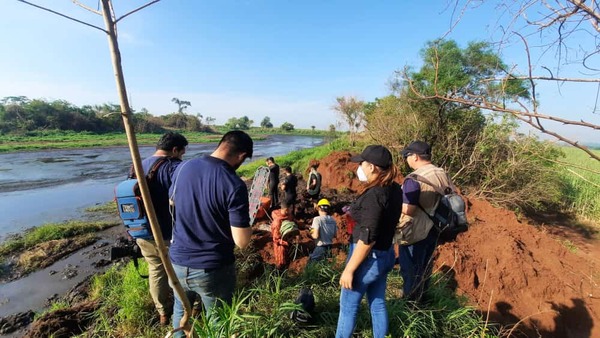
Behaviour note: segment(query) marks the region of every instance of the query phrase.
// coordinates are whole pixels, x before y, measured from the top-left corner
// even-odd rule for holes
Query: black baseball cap
[[[407,154],[427,155],[431,155],[431,148],[429,144],[425,142],[421,141],[412,141],[406,148],[401,151],[402,156],[405,157],[409,155]]]
[[[353,156],[351,159],[351,162],[359,163],[363,161],[366,161],[373,164],[385,169],[389,168],[392,164],[392,156],[389,150],[385,147],[381,145],[368,145],[363,151],[360,155]]]

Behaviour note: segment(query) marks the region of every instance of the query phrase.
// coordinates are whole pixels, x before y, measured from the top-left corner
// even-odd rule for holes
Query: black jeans
[[[274,183],[276,184],[270,184],[269,187],[269,196],[271,200],[271,203],[270,208],[273,209],[279,206],[279,197],[278,184]]]

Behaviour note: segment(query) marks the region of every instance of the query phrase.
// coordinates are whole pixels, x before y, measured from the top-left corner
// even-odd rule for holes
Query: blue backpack
[[[153,238],[149,222],[143,202],[138,183],[132,167],[128,178],[120,183],[115,188],[115,199],[119,214],[128,233],[132,238],[151,239]],[[151,190],[154,183],[156,185],[156,174],[161,165],[169,161],[170,157],[161,157],[155,161],[146,177],[147,183]]]

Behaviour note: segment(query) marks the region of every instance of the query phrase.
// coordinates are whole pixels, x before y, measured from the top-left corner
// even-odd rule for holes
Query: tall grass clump
[[[159,328],[155,320],[156,314],[149,292],[147,279],[141,278],[132,262],[121,268],[116,266],[111,268],[101,275],[96,275],[92,281],[90,295],[92,299],[101,301],[101,308],[95,313],[96,319],[94,326],[95,335],[106,337],[135,337],[139,336],[148,337],[155,337],[164,336],[168,328]],[[140,264],[140,270],[141,274],[147,274],[147,263],[141,259]]]
[[[579,217],[586,220],[596,221],[600,220],[600,162],[591,158],[586,154],[580,150],[572,147],[561,147],[566,157],[560,163],[562,170],[556,174],[561,176],[565,184],[564,189],[566,209]],[[595,154],[600,154],[600,150],[594,150]]]

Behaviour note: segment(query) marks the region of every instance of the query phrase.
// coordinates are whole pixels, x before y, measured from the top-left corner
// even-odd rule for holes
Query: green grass
[[[559,174],[563,176],[565,185],[564,193],[566,202],[566,211],[572,212],[579,217],[586,220],[596,221],[600,220],[600,162],[591,158],[587,154],[580,150],[572,147],[563,147],[562,149],[565,154],[565,159],[561,162],[562,170]],[[600,155],[600,150],[593,150],[596,154]]]
[[[339,290],[338,280],[343,267],[325,262],[308,266],[301,274],[292,274],[267,268],[264,274],[235,295],[231,306],[224,306],[216,311],[212,320],[202,317],[193,324],[198,337],[229,337],[234,334],[239,337],[332,337],[335,333],[339,309]],[[390,337],[498,337],[499,328],[485,322],[484,318],[473,308],[466,306],[466,300],[457,296],[446,287],[447,280],[441,275],[435,275],[430,291],[431,301],[427,306],[416,307],[396,297],[403,283],[395,269],[388,277],[388,287],[387,302],[390,321]],[[102,306],[96,313],[93,336],[111,337],[134,336],[157,337],[165,335],[167,330],[152,323],[154,309],[148,292],[147,281],[140,278],[130,262],[123,268],[112,267],[103,275],[94,277],[90,294],[92,298],[101,300]],[[293,302],[302,286],[312,286],[316,302],[316,314],[313,324],[298,326],[289,319],[290,312],[299,307]],[[359,313],[354,337],[372,337],[370,316],[364,300]]]
[[[346,137],[341,137],[327,144],[311,148],[294,151],[282,156],[276,157],[275,158],[276,163],[280,165],[280,167],[291,166],[293,171],[304,175],[308,171],[309,162],[313,159],[322,159],[334,151],[346,150],[350,147]],[[238,175],[245,178],[252,178],[257,168],[265,165],[265,158],[261,158],[242,166],[237,171]]]
[[[5,152],[28,151],[48,149],[82,148],[97,147],[128,146],[127,138],[125,133],[110,133],[98,134],[86,132],[56,131],[49,132],[33,132],[23,135],[0,135],[0,153]],[[183,132],[190,143],[197,143],[218,142],[222,135],[196,132]],[[136,137],[138,145],[155,145],[162,133],[137,133]]]
[[[55,131],[34,131],[23,134],[8,134],[4,135],[0,134],[0,153],[49,149],[87,148],[92,147],[128,146],[127,138],[125,133],[100,133],[65,131]],[[288,132],[275,128],[271,129],[257,128],[252,128],[246,131],[255,141],[264,139],[269,135],[288,135],[307,136],[328,137],[332,134],[328,131],[305,129],[300,129]],[[190,143],[201,143],[218,142],[227,129],[218,126],[214,128],[221,134],[201,132],[192,132],[182,131],[181,133],[187,138]],[[155,145],[162,133],[136,133],[136,138],[138,145]],[[336,133],[336,135],[341,135],[341,133]]]
[[[95,312],[94,336],[107,337],[164,337],[168,329],[159,327],[154,318],[156,314],[148,289],[148,281],[140,277],[132,262],[123,267],[114,266],[103,274],[94,276],[90,291],[90,297],[94,300],[101,300],[101,308]],[[141,274],[147,274],[147,263],[142,259],[139,261]]]
[[[62,223],[50,223],[28,230],[21,235],[11,238],[0,244],[0,256],[5,256],[13,252],[24,249],[28,249],[38,244],[43,242],[71,237],[92,233],[117,225],[115,222],[101,221],[94,222],[84,221],[70,221]]]
[[[94,206],[86,208],[84,212],[93,213],[99,213],[106,214],[115,213],[115,215],[118,211],[115,201],[111,201],[104,204]]]

